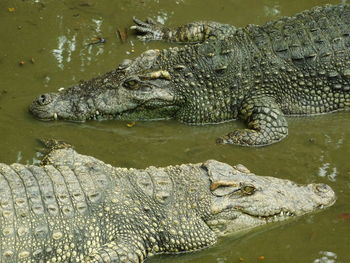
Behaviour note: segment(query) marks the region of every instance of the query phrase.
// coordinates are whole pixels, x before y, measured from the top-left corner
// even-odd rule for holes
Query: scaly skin
[[[332,205],[335,200],[335,194],[329,186],[322,184],[297,185],[291,181],[253,175],[242,164],[234,167],[212,160],[199,164],[189,164],[160,168],[150,167],[143,170],[112,167],[95,158],[79,154],[67,145],[53,148],[44,159],[41,166],[14,164],[10,165],[0,164],[0,202],[2,215],[0,221],[0,261],[10,263],[75,262],[94,263],[120,263],[124,262],[135,263],[143,262],[145,258],[157,253],[175,253],[193,251],[213,245],[216,241],[217,237],[238,232],[271,222],[284,220]]]
[[[197,22],[173,29],[166,28],[149,19],[145,22],[135,19],[133,29],[140,34],[141,40],[165,40],[179,42],[187,42],[191,44],[180,48],[171,48],[163,50],[149,50],[134,60],[125,60],[116,70],[58,93],[43,94],[36,99],[29,110],[40,119],[61,119],[82,121],[90,119],[107,119],[107,118],[136,120],[174,118],[189,124],[200,124],[219,123],[239,118],[247,122],[247,129],[235,130],[216,141],[220,143],[228,143],[246,146],[262,146],[281,141],[288,133],[288,125],[285,115],[312,115],[350,109],[350,5],[335,5],[315,8],[291,17],[284,17],[261,26],[251,25],[244,28],[238,28],[213,22]]]

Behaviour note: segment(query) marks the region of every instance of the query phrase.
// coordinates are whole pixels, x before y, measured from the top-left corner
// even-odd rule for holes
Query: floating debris
[[[88,44],[89,45],[103,44],[106,43],[106,39],[101,37],[94,37],[96,38],[92,38],[92,41],[94,41]]]
[[[126,126],[129,128],[134,127],[136,124],[136,122],[129,122],[131,123],[127,123]]]
[[[342,213],[340,216],[340,218],[346,220],[350,220],[350,213]]]
[[[35,60],[32,56],[30,59],[22,60],[21,60],[17,63],[21,66],[25,66],[24,65],[28,63],[26,62],[30,62],[31,64],[35,64],[36,61]]]
[[[91,7],[95,5],[93,3],[85,2],[81,2],[79,5],[79,6],[84,7]]]
[[[8,93],[7,90],[0,90],[0,101],[4,95]],[[0,110],[2,110],[2,108],[0,105]]]
[[[122,30],[118,28],[117,29],[117,33],[119,38],[122,43],[125,43],[127,41],[128,37],[127,29],[125,28]]]
[[[314,138],[310,138],[307,140],[311,143],[315,143],[316,141],[316,139]]]
[[[15,12],[16,8],[12,7],[9,7],[8,10],[10,12]]]

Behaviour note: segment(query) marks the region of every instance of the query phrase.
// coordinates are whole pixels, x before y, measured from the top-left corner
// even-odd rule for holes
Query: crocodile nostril
[[[49,94],[44,94],[40,95],[37,99],[38,104],[44,106],[42,105],[46,105],[50,103],[51,101],[51,96],[50,98]]]
[[[318,193],[326,193],[330,191],[331,191],[330,185],[329,187],[327,184],[317,184],[316,183],[315,188]]]

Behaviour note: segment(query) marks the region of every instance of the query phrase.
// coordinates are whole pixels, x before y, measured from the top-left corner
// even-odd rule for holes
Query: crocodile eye
[[[133,90],[139,89],[140,86],[138,81],[134,79],[131,79],[124,81],[123,86],[128,89],[135,89]]]
[[[241,188],[241,192],[245,195],[251,195],[255,193],[256,189],[254,185],[250,185],[251,184],[247,185],[242,185]]]

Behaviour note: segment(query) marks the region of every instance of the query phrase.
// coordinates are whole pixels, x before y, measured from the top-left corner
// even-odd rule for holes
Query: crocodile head
[[[160,54],[160,50],[148,50],[133,60],[126,60],[119,65],[117,69],[96,78],[62,90],[56,93],[51,93],[43,94],[37,97],[30,106],[29,111],[38,118],[42,120],[51,120],[60,119],[76,121],[83,121],[91,119],[125,119],[130,120],[171,118],[174,113],[177,109],[176,104],[176,97],[173,91],[171,77],[167,70],[163,70],[154,65]]]
[[[335,201],[335,194],[331,188],[325,184],[317,184],[299,185],[288,180],[271,177],[259,176],[250,173],[248,169],[241,165],[234,167],[215,161],[208,161],[202,167],[208,171],[209,176],[211,183],[210,188],[212,196],[211,214],[206,222],[211,229],[219,236],[241,231],[272,222],[282,221],[292,217],[299,216],[332,205]]]
[[[228,63],[234,54],[208,57],[208,52],[225,52],[218,50],[221,44],[214,41],[198,45],[185,46],[180,48],[176,47],[162,50],[148,50],[133,60],[125,60],[116,69],[101,76],[55,93],[44,94],[37,97],[28,109],[38,118],[44,120],[61,119],[65,120],[82,121],[93,119],[101,120],[106,119],[145,120],[175,118],[185,123],[197,124],[218,123],[234,119],[238,116],[235,108],[240,102],[244,90],[239,88],[239,80],[224,72],[236,71],[237,63]],[[226,68],[226,64],[230,65],[230,69]],[[234,92],[230,87],[236,87]],[[202,66],[209,64],[208,68]]]

